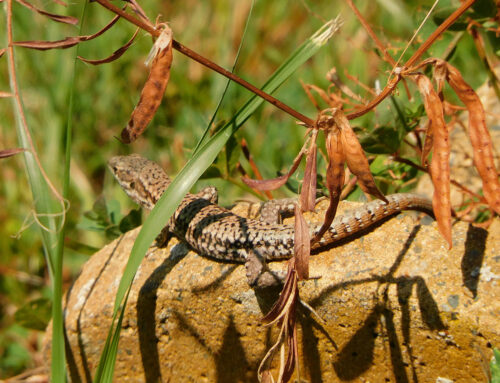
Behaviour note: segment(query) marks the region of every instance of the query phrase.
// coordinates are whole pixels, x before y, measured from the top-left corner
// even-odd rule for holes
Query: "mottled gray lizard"
[[[293,211],[293,203],[286,199],[284,203],[264,204],[264,219],[252,219],[239,216],[217,204],[217,192],[215,188],[206,188],[196,194],[187,194],[163,230],[157,242],[165,243],[172,234],[201,255],[218,260],[229,262],[246,263],[249,285],[257,287],[264,287],[277,283],[278,278],[267,269],[265,261],[283,260],[292,257],[294,246],[294,225],[279,224],[277,206],[280,211]],[[313,245],[313,249],[328,245],[355,234],[390,216],[397,214],[404,210],[415,210],[422,211],[432,216],[432,204],[429,199],[412,194],[395,194],[386,196],[388,203],[378,200],[370,202],[348,214],[337,217],[318,244]],[[169,177],[159,165],[136,154],[126,156],[118,156],[110,159],[108,165],[114,176],[129,197],[146,209],[152,209],[170,183]],[[319,231],[321,225],[310,225],[311,238]],[[268,218],[275,211],[273,222]]]

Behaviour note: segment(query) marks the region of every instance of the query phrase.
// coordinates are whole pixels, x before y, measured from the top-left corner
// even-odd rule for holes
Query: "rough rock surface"
[[[309,311],[301,310],[298,329],[301,379],[310,382],[337,382],[350,380],[364,382],[435,382],[442,378],[455,382],[486,382],[488,364],[492,354],[491,347],[500,347],[500,220],[496,219],[488,232],[460,222],[453,227],[453,249],[448,251],[433,222],[425,218],[419,226],[414,216],[404,214],[385,223],[368,234],[313,256],[310,261],[310,274],[321,278],[299,283],[301,298],[315,309],[325,322],[321,323]],[[277,336],[277,330],[262,326],[259,320],[276,299],[277,291],[257,295],[246,283],[244,267],[214,262],[187,251],[173,239],[167,249],[151,248],[142,263],[134,282],[123,323],[115,373],[116,382],[255,382],[258,365]],[[108,245],[90,259],[66,297],[66,332],[71,350],[67,355],[72,382],[91,382],[108,331],[116,289],[138,230],[135,229]],[[283,269],[284,263],[273,263],[272,268]],[[308,220],[322,220],[320,213]],[[48,356],[50,333],[45,342]]]

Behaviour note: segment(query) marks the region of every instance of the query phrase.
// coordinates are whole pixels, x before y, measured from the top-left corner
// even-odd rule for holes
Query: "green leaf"
[[[95,218],[96,221],[105,222],[109,221],[108,220],[108,211],[107,209],[105,197],[101,194],[94,203],[93,206],[92,210],[92,214]]]
[[[219,168],[214,164],[212,164],[203,174],[200,178],[201,179],[217,178],[221,178],[222,176],[222,174]]]
[[[122,219],[120,204],[118,201],[113,199],[113,200],[108,201],[106,205],[108,214],[107,218],[111,224],[113,224],[117,225]]]
[[[493,349],[493,358],[490,364],[491,378],[491,383],[500,383],[500,350],[496,349]]]
[[[45,298],[39,298],[41,299],[36,299],[29,302],[16,311],[14,317],[17,323],[22,326],[28,328],[42,331],[45,330],[51,318],[52,305],[50,300]]]
[[[395,152],[399,148],[401,141],[399,132],[394,126],[386,125],[376,126],[372,131],[367,131],[362,128],[356,127],[353,128],[364,150],[369,153],[380,154],[390,154]]]
[[[433,15],[433,20],[436,25],[441,25],[456,9],[456,7],[446,7],[436,11]],[[452,24],[448,29],[448,31],[465,31],[468,25],[466,15],[470,17],[471,12],[467,12],[463,15]]]
[[[129,212],[120,222],[118,227],[121,233],[125,233],[141,225],[142,221],[141,213],[140,209],[134,209]]]
[[[497,7],[494,1],[495,0],[479,0],[481,1],[476,1],[472,6],[474,13],[472,16],[474,20],[481,18],[485,18],[492,19],[497,13]]]

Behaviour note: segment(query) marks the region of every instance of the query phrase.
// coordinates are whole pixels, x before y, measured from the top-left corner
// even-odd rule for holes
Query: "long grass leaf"
[[[59,227],[64,221],[64,204],[57,190],[49,183],[37,158],[37,151],[32,136],[32,132],[27,122],[17,81],[14,49],[8,40],[8,70],[13,104],[13,108],[16,120],[16,132],[20,146],[27,149],[24,153],[27,175],[34,202],[33,216],[40,229],[45,256],[52,282],[53,314],[54,312],[52,347],[52,363],[51,376],[53,382],[64,382],[66,377],[65,366],[62,309],[61,305],[62,257],[58,258],[57,253],[58,233]],[[12,14],[11,1],[6,1],[7,27],[7,40],[12,39]]]
[[[64,251],[64,241],[66,230],[65,220],[57,236],[57,245],[55,253],[52,298],[52,344],[51,367],[51,376],[54,382],[62,381],[65,376],[66,363],[63,313],[62,304],[62,299],[63,293],[62,282]],[[67,120],[64,133],[65,135],[65,157],[62,184],[62,196],[65,200],[69,199],[70,172],[71,158],[72,132],[73,104],[74,86],[77,68],[77,60],[79,45],[74,51],[73,66],[73,72],[70,81],[68,85],[69,93],[67,116]],[[80,20],[84,20],[84,16],[86,11],[86,3],[84,3],[81,14]],[[80,33],[82,32],[83,22],[80,25]]]
[[[227,79],[225,87],[223,92],[218,103],[210,121],[205,129],[194,150],[193,153],[196,153],[201,146],[206,143],[206,140],[211,127],[214,121],[221,106],[230,84],[232,80]],[[246,21],[242,36],[231,71],[233,74],[237,64],[241,50],[243,46],[244,40],[247,30],[253,9],[254,5],[254,1],[252,1],[250,8]]]

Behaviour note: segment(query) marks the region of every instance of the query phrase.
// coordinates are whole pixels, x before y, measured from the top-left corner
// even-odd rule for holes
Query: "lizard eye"
[[[131,182],[130,184],[130,188],[133,189],[135,189],[135,182]]]

